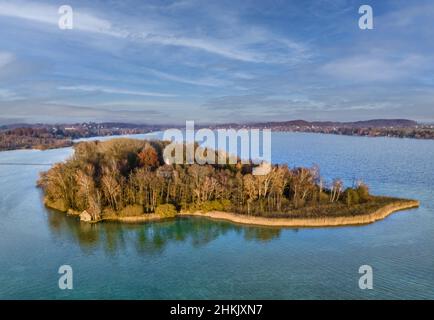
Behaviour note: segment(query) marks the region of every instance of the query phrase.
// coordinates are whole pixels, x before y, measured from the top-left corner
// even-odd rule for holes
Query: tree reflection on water
[[[94,248],[101,247],[109,254],[114,254],[121,250],[126,251],[133,243],[137,252],[143,254],[161,254],[170,243],[181,242],[188,242],[194,247],[204,246],[223,235],[230,233],[241,234],[246,241],[267,241],[279,238],[281,232],[280,228],[267,227],[245,226],[223,221],[219,221],[196,217],[175,219],[166,221],[135,224],[108,222],[93,224],[81,222],[75,217],[71,217],[48,209],[48,221],[50,229],[56,238],[73,240],[78,242],[82,250],[91,252]]]

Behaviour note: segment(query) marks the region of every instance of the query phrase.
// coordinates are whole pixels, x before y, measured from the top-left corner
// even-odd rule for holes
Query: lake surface
[[[77,219],[43,208],[41,190],[34,187],[40,171],[50,168],[43,165],[65,160],[72,152],[70,148],[44,151],[14,151],[0,152],[0,163],[41,164],[37,165],[0,165],[0,299],[96,299],[100,298],[133,299],[358,299],[434,299],[434,141],[385,138],[370,138],[298,133],[272,133],[272,159],[274,163],[287,163],[291,166],[310,166],[318,163],[325,178],[341,177],[349,185],[355,179],[362,179],[369,184],[373,193],[419,199],[422,203],[419,209],[399,212],[382,221],[366,226],[310,229],[270,228],[244,226],[201,218],[184,218],[168,222],[133,225],[106,223],[91,225],[79,222]],[[60,290],[58,286],[58,268],[62,265],[71,265],[74,273],[74,290]],[[359,267],[366,264],[372,266],[374,274],[374,290],[359,290]]]

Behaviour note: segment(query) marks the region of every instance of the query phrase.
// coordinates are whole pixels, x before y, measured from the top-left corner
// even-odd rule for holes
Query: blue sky
[[[143,123],[182,123],[188,120],[211,123],[301,119],[314,120],[359,120],[375,118],[409,118],[421,121],[434,121],[434,1],[361,1],[329,0],[307,1],[250,1],[238,0],[200,1],[196,0],[162,1],[0,1],[0,123],[27,122],[42,122],[115,121]],[[361,30],[358,26],[358,7],[363,4],[371,4],[374,14],[374,30]],[[66,3],[74,9],[74,29],[61,31],[58,26],[58,8]]]

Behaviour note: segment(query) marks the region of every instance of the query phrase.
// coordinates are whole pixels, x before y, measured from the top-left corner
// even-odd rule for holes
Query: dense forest
[[[77,212],[86,211],[96,221],[108,216],[135,216],[156,213],[163,217],[172,217],[180,210],[189,211],[226,211],[249,215],[275,217],[317,216],[326,214],[337,215],[343,207],[350,214],[357,214],[357,210],[364,208],[377,198],[370,195],[367,186],[361,182],[345,189],[341,180],[337,179],[328,183],[321,178],[318,167],[306,168],[290,168],[286,165],[273,165],[268,175],[253,175],[252,171],[254,167],[253,163],[243,164],[239,161],[235,164],[200,165],[196,164],[164,164],[163,151],[168,142],[127,139],[119,138],[104,142],[82,142],[74,146],[75,151],[72,157],[66,161],[55,165],[48,171],[41,174],[38,185],[43,188],[47,205],[65,212],[69,210]]]

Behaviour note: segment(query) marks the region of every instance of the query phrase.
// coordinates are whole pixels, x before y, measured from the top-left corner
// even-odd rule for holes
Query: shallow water
[[[111,223],[89,225],[44,208],[41,201],[42,193],[34,186],[40,172],[50,166],[0,165],[0,299],[83,298],[114,298],[175,299],[181,298],[292,299],[335,299],[364,298],[433,299],[434,292],[434,141],[385,138],[372,138],[296,133],[273,133],[272,160],[294,166],[318,164],[325,178],[341,177],[350,185],[354,179],[363,179],[370,185],[373,193],[419,199],[422,205],[418,209],[396,213],[384,220],[367,226],[311,229],[267,228],[244,226],[201,218],[184,218],[169,222],[134,225]],[[0,152],[0,163],[27,163],[48,164],[64,160],[73,152],[69,148],[45,151],[14,151]],[[71,265],[74,272],[74,290],[60,290],[58,286],[58,267],[65,264]],[[372,266],[374,273],[374,290],[360,290],[358,268],[365,264]]]

